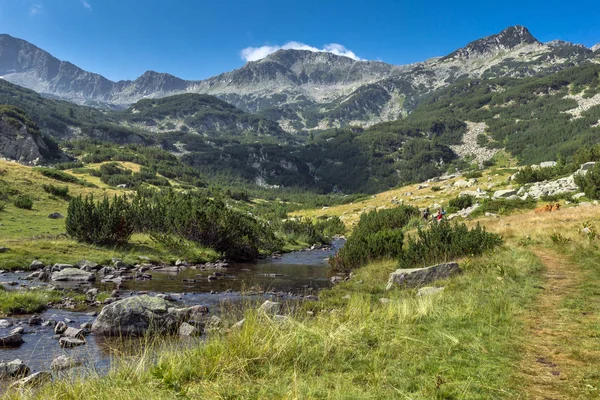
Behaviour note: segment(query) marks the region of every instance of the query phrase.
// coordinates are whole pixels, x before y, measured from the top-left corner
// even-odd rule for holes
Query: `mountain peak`
[[[600,50],[600,43],[593,45],[590,49],[595,52],[596,51]]]
[[[479,39],[468,44],[464,47],[455,51],[441,60],[464,58],[483,58],[495,55],[501,51],[510,50],[522,45],[529,44],[541,44],[529,31],[526,27],[520,25],[516,25],[507,28],[496,34]]]

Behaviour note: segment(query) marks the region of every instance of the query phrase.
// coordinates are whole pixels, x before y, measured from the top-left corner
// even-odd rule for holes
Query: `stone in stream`
[[[76,328],[72,327],[68,327],[63,333],[64,336],[67,337],[71,338],[84,339],[85,337],[83,329]]]
[[[52,373],[44,371],[40,371],[19,380],[13,383],[10,387],[13,388],[30,388],[40,386],[52,380]]]
[[[13,348],[21,346],[24,342],[20,333],[15,333],[2,337],[0,337],[0,348]]]
[[[71,337],[61,337],[59,340],[59,345],[63,348],[70,348],[79,346],[87,344],[85,340]]]
[[[59,371],[66,370],[83,364],[80,360],[76,360],[72,358],[65,355],[61,355],[53,360],[50,367],[52,370]]]
[[[68,328],[67,324],[65,322],[61,321],[59,321],[54,327],[54,333],[59,335],[64,333]]]
[[[440,279],[445,279],[461,272],[461,270],[456,262],[451,262],[428,267],[426,268],[403,269],[399,269],[390,274],[386,290],[390,290],[395,285],[403,287],[416,287],[428,284]]]
[[[96,271],[100,269],[101,267],[100,265],[94,262],[86,260],[81,260],[76,264],[80,269],[85,271],[88,272]]]
[[[0,322],[0,329],[4,329],[8,328],[14,324],[9,320],[5,319],[1,319]]]
[[[59,271],[53,272],[51,279],[53,281],[72,281],[87,282],[94,281],[95,277],[93,273],[87,272],[79,269],[73,268],[67,268]]]
[[[23,361],[19,359],[14,360],[6,363],[0,363],[0,379],[10,377],[23,377],[29,375],[30,369]]]
[[[112,303],[104,307],[92,325],[92,333],[99,336],[140,336],[146,333],[165,334],[176,333],[181,323],[186,321],[197,311],[197,307],[179,308],[173,307],[171,303],[164,299],[145,295],[139,295],[126,298]]]
[[[37,316],[33,316],[28,320],[28,324],[31,326],[41,325],[43,321],[41,317]]]
[[[22,327],[16,327],[10,332],[11,336],[13,334],[21,334],[21,335],[25,333],[25,329]]]

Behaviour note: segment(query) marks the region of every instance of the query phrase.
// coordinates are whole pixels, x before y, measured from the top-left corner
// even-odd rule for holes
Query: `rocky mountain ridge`
[[[186,81],[169,74],[148,71],[134,81],[113,82],[99,75],[84,71],[70,63],[59,60],[28,42],[0,34],[0,76],[9,81],[42,93],[81,104],[96,106],[108,105],[123,108],[143,98],[159,98],[181,93],[198,93],[214,95],[247,112],[259,113],[276,122],[287,132],[325,129],[350,125],[367,126],[400,118],[414,110],[423,97],[435,90],[465,78],[510,76],[525,77],[547,72],[552,72],[599,57],[590,49],[562,41],[555,41],[545,44],[538,41],[524,26],[513,26],[493,35],[472,42],[448,55],[409,65],[397,66],[375,61],[359,61],[329,53],[319,53],[303,50],[280,50],[260,60],[247,63],[239,69],[200,81]]]

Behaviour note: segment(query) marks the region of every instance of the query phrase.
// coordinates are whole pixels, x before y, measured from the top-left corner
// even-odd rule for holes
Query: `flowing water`
[[[141,292],[169,294],[182,305],[207,305],[212,315],[222,313],[227,303],[229,310],[238,305],[261,302],[265,299],[276,297],[282,301],[295,301],[302,298],[313,298],[320,288],[329,287],[332,272],[327,263],[327,259],[343,245],[343,240],[336,240],[330,249],[295,252],[282,255],[281,258],[260,260],[254,263],[230,264],[228,268],[219,269],[221,275],[215,280],[207,279],[215,270],[185,269],[179,272],[165,272],[151,271],[152,279],[147,281],[128,280],[123,282],[121,289],[123,296],[131,296]],[[6,335],[17,326],[22,326],[25,330],[23,337],[25,342],[22,346],[12,349],[0,349],[0,362],[7,362],[18,358],[22,360],[31,368],[32,372],[50,369],[50,365],[53,359],[64,354],[84,362],[83,366],[75,369],[85,372],[93,371],[102,373],[108,369],[112,357],[124,351],[123,342],[117,343],[90,335],[86,337],[86,345],[70,349],[61,349],[51,326],[29,326],[28,321],[30,316],[9,318],[13,325],[7,328],[0,328],[0,336]],[[66,321],[69,326],[79,327],[82,323],[93,322],[94,318],[86,313],[64,310],[50,309],[39,315],[43,320]],[[0,274],[0,283],[14,282],[18,285],[6,287],[15,290],[22,286],[40,286],[46,284],[39,282],[22,280],[28,273],[19,272]],[[112,290],[115,284],[63,284],[62,287],[83,291],[95,286],[103,290]],[[141,348],[141,343],[132,340],[127,351],[134,353]]]

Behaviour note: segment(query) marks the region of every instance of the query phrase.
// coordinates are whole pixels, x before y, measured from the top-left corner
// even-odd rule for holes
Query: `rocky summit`
[[[329,53],[304,50],[280,50],[260,60],[248,62],[241,68],[203,80],[187,81],[166,73],[148,71],[137,79],[113,82],[97,74],[85,71],[66,61],[61,61],[31,43],[6,35],[0,35],[0,76],[9,81],[36,91],[78,103],[104,107],[125,107],[143,98],[156,98],[185,93],[198,93],[214,95],[247,112],[260,113],[279,123],[284,130],[291,132],[354,125],[370,126],[376,123],[398,119],[415,109],[424,96],[436,89],[447,86],[466,77],[497,76],[529,76],[544,71],[555,71],[596,57],[597,46],[591,49],[558,40],[544,44],[539,41],[523,26],[512,26],[500,32],[474,41],[448,55],[408,65],[397,66],[375,61],[360,61]]]

